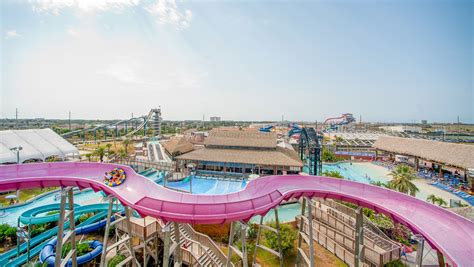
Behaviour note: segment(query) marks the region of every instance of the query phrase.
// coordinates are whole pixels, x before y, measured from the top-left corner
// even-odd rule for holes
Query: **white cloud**
[[[11,39],[16,38],[21,36],[22,35],[18,34],[16,30],[10,30],[6,31],[5,35],[5,39]]]
[[[179,29],[183,29],[189,27],[190,23],[192,19],[192,11],[188,9],[181,11],[178,7],[175,0],[158,0],[157,2],[146,7],[146,10],[156,18],[157,23],[162,24],[170,24],[175,26]]]
[[[175,26],[178,29],[183,29],[189,27],[193,16],[192,11],[188,9],[184,9],[179,8],[175,0],[154,0],[150,1],[138,0],[28,0],[35,12],[42,13],[48,13],[58,15],[65,9],[72,9],[81,12],[94,12],[117,11],[121,11],[127,8],[138,7],[144,8],[159,24],[167,24]]]
[[[84,12],[102,11],[111,10],[121,10],[125,8],[139,5],[140,0],[29,0],[29,2],[32,6],[34,11],[39,12],[50,13],[58,15],[62,9],[73,8],[77,9]]]
[[[76,37],[77,35],[78,37],[78,32],[74,27],[70,26],[69,28],[68,26],[66,31],[68,35]]]

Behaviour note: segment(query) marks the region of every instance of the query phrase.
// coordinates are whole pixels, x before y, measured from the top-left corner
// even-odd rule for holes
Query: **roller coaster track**
[[[64,138],[71,138],[75,136],[79,136],[84,142],[86,133],[94,133],[95,141],[105,141],[121,139],[135,135],[140,131],[143,130],[146,132],[147,125],[151,122],[154,112],[153,108],[147,115],[128,119],[115,122],[107,124],[104,124],[84,129],[75,130],[70,132],[65,133],[61,135]],[[100,130],[104,130],[104,140],[96,140],[96,132]],[[107,139],[107,129],[115,129],[115,135]],[[118,127],[124,125],[126,130],[124,135],[119,136]],[[133,128],[133,123],[137,123],[135,122],[140,121],[142,122],[134,127]],[[132,129],[129,133],[128,126],[129,122]]]

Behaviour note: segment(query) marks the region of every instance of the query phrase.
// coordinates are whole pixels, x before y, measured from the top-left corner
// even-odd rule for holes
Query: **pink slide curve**
[[[404,223],[415,232],[423,235],[430,244],[458,266],[472,266],[474,257],[474,223],[449,211],[426,202],[394,191],[366,184],[339,179],[311,176],[301,176],[295,175],[266,177],[252,181],[241,191],[224,195],[195,195],[169,190],[134,172],[130,167],[113,164],[89,163],[44,163],[0,166],[0,191],[55,186],[77,186],[81,188],[92,188],[97,191],[101,190],[118,198],[123,204],[131,207],[143,216],[147,215],[159,218],[165,221],[172,221],[195,224],[216,224],[240,220],[246,221],[256,215],[264,214],[283,201],[293,197],[311,196],[345,200],[391,216],[395,220]],[[102,181],[104,173],[116,167],[122,167],[127,172],[127,179],[122,185],[115,187],[108,187]]]

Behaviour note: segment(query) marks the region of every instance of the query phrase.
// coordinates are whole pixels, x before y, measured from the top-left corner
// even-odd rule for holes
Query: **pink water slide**
[[[337,199],[354,203],[391,216],[394,220],[404,223],[415,232],[423,235],[433,248],[438,250],[457,266],[474,266],[474,223],[447,210],[418,199],[388,189],[351,181],[324,177],[291,175],[266,177],[249,182],[243,191],[222,195],[195,195],[174,191],[158,185],[146,178],[135,173],[130,167],[112,164],[90,163],[65,163],[44,163],[0,166],[0,191],[57,186],[75,186],[100,190],[117,198],[125,205],[134,209],[143,216],[147,215],[169,221],[196,224],[217,224],[240,220],[247,221],[255,215],[263,215],[283,201],[294,197],[298,198],[304,196]],[[127,179],[121,186],[109,187],[102,182],[104,174],[116,167],[122,167],[127,173]]]

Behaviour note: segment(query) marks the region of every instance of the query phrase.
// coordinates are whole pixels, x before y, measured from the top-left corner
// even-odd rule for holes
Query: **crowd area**
[[[456,195],[465,200],[469,203],[474,206],[474,193],[469,187],[468,182],[464,180],[460,173],[458,171],[450,172],[444,172],[442,177],[440,177],[439,172],[421,165],[417,174],[418,177],[429,180],[430,184],[443,190],[451,193]],[[374,161],[373,163],[379,166],[383,166],[389,170],[392,170],[396,165],[401,164],[407,164],[402,162],[380,161]]]

